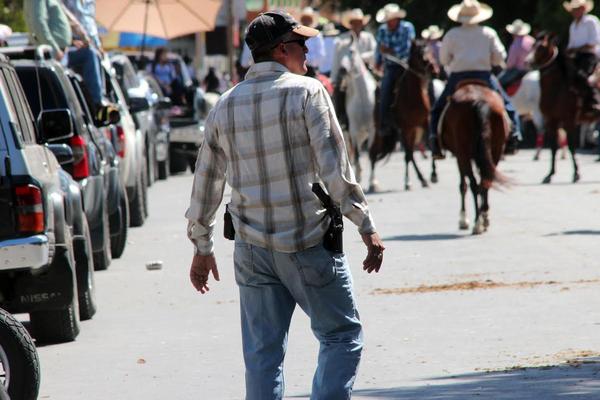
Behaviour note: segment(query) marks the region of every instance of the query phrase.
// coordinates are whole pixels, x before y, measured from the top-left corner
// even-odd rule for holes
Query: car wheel
[[[179,156],[174,156],[176,157],[170,157],[170,170],[171,174],[181,173],[186,171],[188,166],[187,158]]]
[[[91,237],[87,221],[84,217],[83,224],[83,233],[84,239],[83,248],[76,250],[75,256],[76,260],[79,308],[79,316],[81,321],[91,319],[95,314],[97,310],[97,306],[95,294],[94,266],[91,256],[92,252]],[[79,250],[83,250],[83,254],[79,254]]]
[[[167,158],[167,159],[158,163],[158,178],[161,180],[165,180],[168,178],[169,174],[169,158]]]
[[[12,315],[4,310],[0,309],[0,399],[14,399],[33,400],[37,399],[40,382],[40,367],[38,355],[33,341],[27,331],[19,321],[15,319]]]
[[[120,258],[124,251],[126,245],[128,225],[129,225],[129,206],[127,198],[126,190],[122,186],[120,195],[119,206],[120,230],[117,236],[115,236],[115,239],[111,241],[111,251],[113,258]]]
[[[143,182],[144,178],[145,170],[141,171],[136,180],[136,185],[133,198],[130,200],[129,207],[130,214],[129,215],[130,226],[134,227],[138,227],[143,225],[145,221],[143,190],[144,183]]]
[[[110,226],[108,212],[105,202],[103,217],[103,224],[104,238],[102,250],[94,253],[94,266],[95,270],[107,270],[112,260],[111,250],[110,231]]]
[[[145,220],[149,215],[148,200],[148,183],[147,179],[144,179],[142,183],[143,183],[143,192],[142,190],[143,198],[143,206]],[[146,176],[145,174],[144,177]]]

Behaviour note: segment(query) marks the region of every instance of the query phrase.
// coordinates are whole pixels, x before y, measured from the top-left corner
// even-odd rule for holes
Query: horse
[[[467,218],[465,207],[465,198],[467,190],[466,178],[468,178],[475,205],[475,222],[473,228],[473,234],[480,234],[486,231],[489,226],[489,211],[488,192],[494,181],[504,184],[508,181],[495,170],[501,158],[509,135],[509,122],[505,115],[504,104],[502,97],[483,83],[468,80],[460,84],[448,103],[441,125],[441,141],[444,147],[455,155],[460,175],[459,189],[461,196],[461,207],[459,223],[459,229],[464,230],[469,229],[469,222]],[[473,161],[479,170],[480,178],[480,183],[478,183],[473,170]],[[481,206],[479,202],[481,197]]]
[[[568,148],[571,154],[574,171],[572,180],[574,183],[580,180],[580,176],[575,153],[579,138],[579,124],[586,121],[581,117],[581,100],[572,90],[567,70],[567,61],[564,56],[559,50],[552,34],[543,34],[538,37],[530,60],[535,68],[539,70],[541,91],[540,100],[540,109],[544,118],[546,138],[549,142],[552,154],[550,173],[541,181],[545,184],[550,183],[555,172],[556,154],[559,142],[559,129],[562,128],[566,131]]]
[[[426,51],[426,45],[423,41],[415,40],[412,44],[408,64],[405,69],[397,79],[396,83],[394,101],[392,107],[398,128],[393,135],[383,137],[378,134],[369,150],[371,165],[371,174],[369,191],[377,191],[378,185],[375,176],[375,168],[376,162],[388,156],[395,150],[397,142],[400,141],[404,149],[405,155],[405,190],[410,190],[411,186],[409,170],[412,163],[422,187],[428,187],[427,181],[422,174],[413,156],[414,149],[421,141],[423,134],[428,131],[431,105],[428,93],[428,86],[432,79],[433,65]],[[431,181],[436,184],[437,176],[435,161],[432,156],[432,166]],[[437,82],[434,87],[436,92],[441,92],[443,88],[441,82]]]
[[[358,48],[358,38],[352,33],[353,41],[341,54],[341,61],[340,84],[345,90],[345,108],[348,119],[348,126],[346,140],[349,157],[353,162],[357,179],[360,183],[361,177],[361,169],[359,159],[359,152],[365,142],[371,142],[375,134],[375,126],[373,110],[375,109],[375,95],[377,84],[373,76],[367,67]]]

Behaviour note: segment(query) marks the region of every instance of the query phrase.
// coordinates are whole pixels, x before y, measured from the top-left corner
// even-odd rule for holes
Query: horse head
[[[413,71],[424,74],[429,74],[434,72],[435,66],[427,49],[427,45],[425,41],[420,39],[416,39],[412,41],[412,43],[408,62],[409,66]]]
[[[550,65],[557,57],[559,53],[557,42],[557,38],[555,34],[546,32],[541,32],[536,38],[536,42],[530,55],[526,60],[529,65],[536,69],[544,68]]]

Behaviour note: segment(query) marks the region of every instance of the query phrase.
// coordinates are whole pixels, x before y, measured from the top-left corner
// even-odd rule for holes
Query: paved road
[[[347,228],[346,246],[353,269],[360,311],[365,327],[366,346],[354,397],[370,399],[596,399],[600,398],[600,281],[600,167],[591,156],[580,156],[582,181],[576,185],[570,184],[571,168],[569,161],[560,161],[553,185],[539,185],[546,171],[548,154],[538,163],[531,162],[532,152],[524,151],[502,163],[501,170],[515,181],[513,188],[491,192],[491,229],[480,238],[458,231],[458,188],[455,164],[451,160],[440,163],[440,183],[429,189],[402,190],[402,156],[397,153],[379,172],[385,192],[368,196],[375,219],[388,248],[380,275],[365,275],[359,267],[365,254],[356,230]],[[232,272],[232,244],[221,239],[216,246],[222,279],[206,297],[196,293],[188,283],[187,272],[192,250],[185,236],[184,216],[191,185],[190,174],[156,183],[150,190],[150,218],[143,228],[132,230],[125,254],[106,271],[97,274],[99,312],[93,320],[84,323],[77,342],[39,348],[42,365],[41,399],[82,399],[241,399],[243,395],[243,373],[238,315],[238,298]],[[307,398],[318,347],[310,332],[307,318],[298,311],[293,320],[286,366],[287,394],[293,398]],[[162,271],[146,271],[145,262],[163,260]]]

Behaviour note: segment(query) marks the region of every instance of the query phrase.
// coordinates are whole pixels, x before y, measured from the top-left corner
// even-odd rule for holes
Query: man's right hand
[[[367,247],[368,252],[367,256],[363,262],[363,269],[369,273],[374,272],[372,271],[378,272],[381,267],[383,259],[383,252],[385,248],[382,241],[377,232],[370,234],[361,234],[362,239]]]
[[[61,50],[56,50],[55,56],[58,61],[61,61],[62,60],[64,56],[64,52]]]

